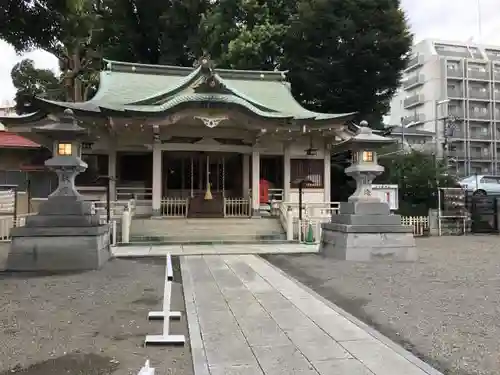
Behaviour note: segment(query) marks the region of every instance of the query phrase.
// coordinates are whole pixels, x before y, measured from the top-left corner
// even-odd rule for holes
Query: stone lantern
[[[53,157],[49,159],[45,162],[45,166],[54,171],[58,177],[58,186],[54,192],[49,196],[49,200],[55,197],[69,197],[82,198],[75,188],[75,179],[77,175],[85,171],[88,166],[81,158],[82,145],[80,139],[88,133],[87,130],[79,126],[76,121],[71,110],[67,109],[59,122],[35,128],[35,132],[39,134],[44,135],[51,140],[53,144]]]
[[[393,144],[395,140],[377,135],[372,133],[372,129],[368,127],[366,121],[362,121],[357,135],[342,144],[339,148],[343,150],[350,150],[353,156],[352,165],[345,169],[345,173],[356,181],[356,189],[352,196],[347,199],[350,202],[362,201],[367,202],[382,202],[379,198],[373,196],[372,191],[372,184],[374,179],[384,171],[384,168],[378,164],[377,150],[381,147]]]
[[[78,125],[71,110],[66,110],[59,122],[35,128],[31,130],[53,141],[53,157],[44,162],[47,167],[58,175],[58,185],[56,189],[40,207],[36,215],[28,216],[24,227],[13,228],[11,232],[12,239],[11,246],[7,261],[7,269],[14,271],[61,271],[97,269],[110,258],[109,224],[100,225],[98,216],[95,212],[92,202],[85,201],[75,188],[75,177],[80,173],[86,170],[87,164],[81,160],[81,144],[80,140],[88,131]]]
[[[366,121],[362,121],[357,134],[347,141],[337,146],[335,150],[344,151],[351,151],[353,156],[352,164],[344,171],[356,181],[356,191],[349,197],[347,202],[340,202],[339,215],[333,215],[330,223],[322,224],[322,235],[320,249],[325,255],[338,259],[345,260],[365,261],[381,259],[404,260],[408,261],[418,259],[412,229],[402,225],[400,215],[391,214],[388,203],[373,195],[372,188],[373,180],[385,170],[377,162],[377,151],[380,147],[392,144],[395,140],[373,134]]]

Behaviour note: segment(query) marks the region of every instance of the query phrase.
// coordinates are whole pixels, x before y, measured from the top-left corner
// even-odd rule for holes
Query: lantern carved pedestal
[[[332,216],[331,222],[322,224],[322,234],[320,250],[325,256],[341,260],[366,261],[381,259],[404,261],[412,261],[417,260],[418,256],[412,229],[402,225],[400,215],[391,215],[388,203],[382,201],[372,194],[372,183],[375,177],[382,173],[384,168],[377,164],[376,148],[393,142],[393,140],[372,134],[370,127],[362,126],[356,136],[342,144],[341,149],[353,151],[353,164],[345,170],[346,174],[354,178],[356,182],[356,189],[353,195],[345,202],[340,203],[339,214]]]
[[[46,166],[57,174],[59,179],[57,188],[40,207],[38,214],[27,217],[25,226],[13,228],[11,232],[12,240],[11,246],[7,261],[7,269],[13,271],[68,271],[97,269],[110,258],[109,224],[99,225],[99,218],[93,211],[92,202],[84,201],[82,196],[75,190],[75,176],[86,170],[87,164],[81,160],[81,145],[76,139],[87,131],[78,126],[73,117],[72,112],[67,110],[59,123],[52,124],[33,129],[38,133],[45,135],[52,139],[54,144],[53,157],[45,162]]]

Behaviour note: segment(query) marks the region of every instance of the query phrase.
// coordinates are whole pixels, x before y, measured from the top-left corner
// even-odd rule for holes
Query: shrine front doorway
[[[224,217],[224,199],[245,197],[249,193],[243,191],[243,157],[240,153],[218,152],[175,151],[171,152],[167,151],[163,153],[163,196],[167,198],[181,198],[189,200],[187,217]]]

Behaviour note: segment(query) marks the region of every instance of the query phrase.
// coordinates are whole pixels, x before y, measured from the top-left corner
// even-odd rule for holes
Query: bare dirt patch
[[[0,375],[11,375],[18,372],[28,375],[51,375],[55,374],[88,375],[114,374],[121,375],[136,373],[143,366],[146,359],[150,359],[158,374],[193,375],[189,343],[182,347],[143,347],[146,334],[161,334],[162,322],[148,322],[147,313],[153,310],[162,310],[165,264],[164,258],[136,260],[132,259],[110,261],[101,270],[82,273],[51,275],[0,272]],[[184,306],[178,262],[174,262],[175,272],[172,307],[184,312]],[[185,317],[179,322],[172,322],[172,333],[188,335]]]

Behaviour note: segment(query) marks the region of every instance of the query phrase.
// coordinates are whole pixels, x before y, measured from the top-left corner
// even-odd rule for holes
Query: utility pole
[[[405,146],[405,117],[403,116],[401,116],[400,120],[402,131],[401,136],[402,134],[402,149],[404,152]]]

